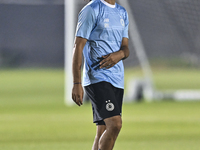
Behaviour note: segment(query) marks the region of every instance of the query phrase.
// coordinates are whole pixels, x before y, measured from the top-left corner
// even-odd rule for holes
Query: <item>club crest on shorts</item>
[[[114,109],[115,108],[113,102],[112,104],[110,100],[109,100],[105,102],[108,103],[106,105],[106,109],[109,111],[113,111]]]

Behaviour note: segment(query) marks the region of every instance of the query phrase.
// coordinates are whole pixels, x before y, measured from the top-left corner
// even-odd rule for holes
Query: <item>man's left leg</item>
[[[106,129],[104,133],[102,135],[99,141],[99,150],[112,150],[114,146],[116,140],[121,129],[122,125],[122,120],[120,115],[117,116],[116,116],[109,118],[105,119],[104,121],[106,125]]]

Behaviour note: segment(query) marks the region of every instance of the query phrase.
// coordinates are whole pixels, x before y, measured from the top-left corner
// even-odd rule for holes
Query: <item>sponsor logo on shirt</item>
[[[108,28],[109,26],[108,22],[107,24],[106,22],[104,25],[105,28]]]
[[[105,18],[104,21],[105,22],[109,22],[109,18]]]
[[[109,27],[109,18],[105,18],[104,21],[104,27],[107,28]]]

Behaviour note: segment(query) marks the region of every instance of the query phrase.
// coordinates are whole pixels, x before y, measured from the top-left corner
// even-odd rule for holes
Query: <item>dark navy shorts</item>
[[[114,87],[113,85],[107,82],[100,82],[98,83],[93,84],[84,87],[87,94],[90,99],[92,104],[93,114],[93,122],[97,124],[98,125],[105,125],[104,119],[119,115],[121,115],[122,109],[123,98],[124,90],[119,88]]]

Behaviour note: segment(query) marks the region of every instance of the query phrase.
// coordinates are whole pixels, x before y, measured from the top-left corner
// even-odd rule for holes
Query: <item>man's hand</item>
[[[104,68],[108,69],[112,67],[116,64],[121,60],[122,60],[126,59],[129,55],[129,51],[128,44],[129,41],[128,38],[123,38],[122,41],[121,47],[119,51],[109,54],[105,56],[102,56],[103,60],[99,63],[100,67],[100,68]]]
[[[104,59],[98,64],[100,64],[100,68],[104,68],[108,69],[112,67],[116,64],[121,60],[124,58],[124,52],[120,50],[120,51],[115,52],[107,55],[106,56],[102,56]]]
[[[79,106],[83,105],[83,93],[84,95],[83,89],[81,84],[74,84],[72,91],[72,98],[75,103]]]

